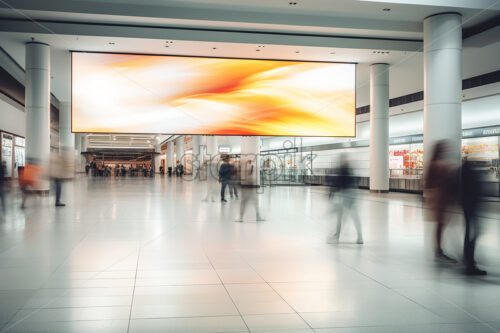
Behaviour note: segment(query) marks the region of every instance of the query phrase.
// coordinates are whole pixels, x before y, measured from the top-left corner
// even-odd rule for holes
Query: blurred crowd
[[[435,223],[433,238],[433,250],[437,263],[452,264],[459,262],[443,250],[443,235],[449,220],[450,212],[459,207],[463,212],[464,227],[463,258],[466,275],[486,275],[486,271],[477,267],[475,259],[476,244],[481,232],[480,221],[477,217],[480,198],[478,173],[467,159],[463,159],[461,167],[453,167],[453,158],[450,154],[449,143],[443,140],[435,145],[431,159],[427,162],[424,174],[424,195],[426,219]],[[202,180],[206,187],[204,201],[228,203],[228,196],[235,205],[239,199],[239,214],[236,218],[236,222],[244,222],[246,213],[249,207],[255,212],[255,221],[266,221],[261,213],[259,195],[260,179],[257,156],[248,156],[237,161],[232,160],[230,156],[222,156],[217,162],[205,161],[198,170],[197,179]],[[66,205],[61,201],[64,182],[73,179],[75,157],[72,149],[62,147],[59,152],[52,153],[49,163],[44,164],[37,161],[30,161],[24,166],[18,168],[18,187],[21,193],[21,205],[23,209],[31,196],[47,190],[49,181],[55,198],[55,206],[61,207]],[[358,214],[357,202],[358,184],[346,157],[342,155],[331,184],[329,196],[332,200],[336,224],[333,233],[327,237],[327,243],[333,244],[339,242],[343,223],[349,219],[353,222],[357,235],[356,244],[363,244],[362,222]],[[87,165],[86,172],[96,176],[115,176],[136,175],[141,173],[145,176],[152,176],[154,172],[152,164],[131,166],[127,171],[124,165],[117,164],[113,167],[93,162]],[[13,186],[5,177],[5,163],[0,168],[0,196],[2,213],[8,209],[6,197]],[[183,166],[178,160],[174,170],[176,175],[182,176],[184,172]]]
[[[452,207],[458,204],[462,208],[464,219],[464,232],[463,261],[465,265],[465,273],[471,275],[486,275],[486,271],[477,268],[474,258],[474,254],[477,240],[481,232],[480,222],[477,216],[480,199],[480,190],[479,177],[477,171],[465,157],[460,168],[453,168],[452,158],[449,153],[449,142],[441,141],[435,144],[431,160],[427,166],[424,181],[425,185],[424,194],[425,201],[429,214],[428,219],[435,222],[434,245],[435,260],[445,263],[454,263],[458,261],[444,252],[442,246],[443,233],[449,221],[449,212]]]

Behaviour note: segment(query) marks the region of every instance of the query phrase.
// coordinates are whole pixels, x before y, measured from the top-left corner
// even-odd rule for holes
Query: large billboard
[[[346,63],[311,62],[176,56],[72,52],[72,132],[127,133],[226,135],[303,136],[355,136],[355,65]]]

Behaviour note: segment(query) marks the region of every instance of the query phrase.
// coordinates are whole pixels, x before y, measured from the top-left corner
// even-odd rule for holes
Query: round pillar
[[[198,174],[198,170],[201,165],[201,163],[202,159],[200,145],[201,147],[201,136],[199,135],[193,135],[192,138],[193,142],[192,165],[192,174],[194,180],[196,178]]]
[[[218,140],[217,136],[207,136],[206,139],[206,148],[207,158],[211,159],[215,157],[218,153]]]
[[[167,153],[166,159],[166,161],[167,171],[169,167],[173,169],[174,165],[175,165],[174,158],[174,143],[173,141],[169,141],[168,143],[167,141],[167,150],[166,155]]]
[[[74,135],[71,130],[71,104],[68,102],[60,102],[59,113],[59,147],[64,147],[73,148],[75,144],[75,139]]]
[[[35,42],[26,43],[26,61],[25,100],[26,122],[26,164],[32,164],[40,166],[44,169],[48,168],[50,153],[50,48],[47,44]],[[37,190],[44,191],[49,191],[49,181],[46,179],[41,179]]]
[[[184,159],[184,136],[183,136],[176,138],[176,159],[175,163],[178,161],[183,165],[185,166]]]
[[[154,167],[155,173],[159,173],[160,172],[161,160],[161,144],[156,144],[155,147],[154,163]]]
[[[461,154],[461,145],[462,131],[461,127],[462,59],[462,36],[461,15],[456,13],[445,13],[427,17],[424,21],[424,167],[431,159],[436,142],[443,140],[448,142],[450,162],[456,167],[460,166]]]
[[[87,152],[87,136],[86,134],[82,134],[81,137],[80,147],[80,152],[83,153]],[[81,168],[84,172],[87,161],[87,157],[84,155],[80,155],[81,157],[81,163],[80,161]]]
[[[370,191],[377,192],[389,192],[389,64],[373,64],[370,68],[370,180]]]

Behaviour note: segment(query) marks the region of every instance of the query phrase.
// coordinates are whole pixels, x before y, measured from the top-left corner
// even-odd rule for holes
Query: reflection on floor
[[[363,223],[365,245],[355,245],[356,235],[351,222],[347,220],[339,244],[331,246],[324,241],[334,226],[335,206],[322,187],[274,187],[259,195],[265,222],[256,222],[250,207],[244,223],[234,223],[240,207],[236,199],[225,203],[200,201],[205,194],[203,184],[158,177],[154,179],[95,179],[82,177],[64,187],[66,207],[55,209],[52,198],[32,198],[24,212],[18,208],[19,200],[13,193],[0,223],[0,324],[5,332],[390,332],[500,332],[500,203],[487,203],[483,209],[484,235],[478,244],[477,263],[489,271],[487,277],[475,278],[462,276],[460,264],[439,266],[433,261],[431,250],[432,223],[425,222],[420,196],[396,193],[377,195],[359,191],[358,210]],[[452,222],[446,232],[446,250],[456,257],[460,257],[462,234],[461,215],[450,212]]]

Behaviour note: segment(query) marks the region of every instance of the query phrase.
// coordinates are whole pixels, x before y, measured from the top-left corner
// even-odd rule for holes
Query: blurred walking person
[[[219,182],[221,185],[221,201],[224,202],[228,202],[225,198],[225,190],[228,185],[230,185],[232,177],[232,168],[229,162],[229,157],[224,155],[223,159],[223,163],[220,167],[219,172]]]
[[[229,183],[229,193],[231,198],[236,197],[234,198],[238,199],[238,192],[237,187],[239,180],[239,174],[238,169],[234,163],[230,163],[231,169],[231,179]]]
[[[202,201],[207,202],[215,202],[219,200],[218,197],[220,192],[218,186],[218,177],[217,158],[209,158],[204,161],[200,170],[200,180],[204,180],[204,191],[206,194],[202,200]]]
[[[330,191],[330,197],[334,196],[334,198],[337,202],[337,221],[336,230],[334,234],[328,237],[327,243],[332,244],[338,243],[341,231],[343,219],[345,216],[350,215],[353,221],[357,234],[357,244],[362,244],[364,243],[360,218],[356,210],[356,194],[355,190],[357,187],[357,183],[354,177],[353,177],[351,169],[344,155],[342,155],[340,166],[336,171],[335,193],[332,188]]]
[[[33,193],[36,193],[39,183],[41,179],[43,170],[42,167],[36,164],[31,161],[27,161],[29,162],[23,167],[18,167],[18,180],[22,195],[22,199],[21,208],[24,209],[26,202],[28,196]]]
[[[252,160],[248,160],[246,166],[241,166],[241,198],[240,207],[239,218],[236,219],[236,222],[243,222],[246,209],[249,203],[254,207],[256,216],[256,221],[258,222],[265,221],[260,212],[260,204],[258,195],[257,190],[257,186],[253,185],[256,183],[256,177],[261,176],[257,174],[256,169],[253,164]]]
[[[479,187],[479,176],[477,172],[473,167],[469,161],[465,158],[462,164],[461,173],[461,204],[463,209],[465,224],[464,250],[464,261],[466,268],[465,273],[469,275],[486,275],[487,272],[478,268],[475,263],[474,256],[476,241],[480,234],[480,227],[479,222],[476,217],[476,214],[480,198]]]
[[[438,141],[434,147],[434,151],[425,176],[425,200],[430,210],[431,218],[436,224],[435,233],[435,245],[434,243],[435,259],[439,262],[454,263],[457,261],[450,257],[443,252],[442,245],[442,237],[444,229],[447,223],[447,210],[452,202],[453,192],[453,171],[449,163],[446,158],[446,154],[448,150],[448,145],[446,141]]]
[[[70,148],[62,147],[59,154],[57,153],[52,153],[50,162],[50,176],[54,183],[55,189],[55,207],[62,207],[66,205],[61,202],[62,189],[62,185],[64,181],[73,178],[73,173],[74,167],[72,163],[73,160]]]

